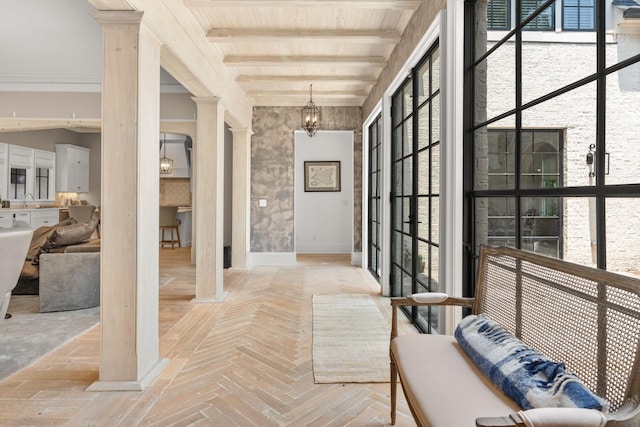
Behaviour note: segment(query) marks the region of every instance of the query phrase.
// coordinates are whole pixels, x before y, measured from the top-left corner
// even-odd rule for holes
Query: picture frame
[[[341,175],[340,170],[341,166],[340,161],[304,161],[304,192],[341,192]]]

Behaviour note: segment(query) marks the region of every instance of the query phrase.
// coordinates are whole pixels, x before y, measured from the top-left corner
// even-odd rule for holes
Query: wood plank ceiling
[[[220,54],[238,83],[254,101],[254,105],[301,106],[309,100],[309,87],[313,84],[313,99],[318,105],[345,106],[361,106],[366,98],[400,38],[412,15],[422,2],[407,0],[182,0],[199,24],[210,43]]]

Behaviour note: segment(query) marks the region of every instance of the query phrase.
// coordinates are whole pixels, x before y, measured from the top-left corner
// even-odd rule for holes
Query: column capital
[[[108,10],[106,11],[100,11],[92,12],[91,16],[102,25],[115,24],[139,24],[142,20],[144,13],[143,11],[137,11],[133,10],[129,11],[119,11]]]
[[[247,133],[249,137],[250,136],[254,134],[254,133],[252,129],[248,127],[231,127],[230,130],[233,133]]]
[[[216,104],[220,103],[221,98],[216,96],[198,96],[190,98],[197,104]]]

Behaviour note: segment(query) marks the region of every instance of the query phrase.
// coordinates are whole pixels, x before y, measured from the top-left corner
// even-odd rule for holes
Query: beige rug
[[[383,305],[383,299],[361,294],[340,294],[336,295],[313,295],[313,367],[315,383],[369,383],[389,381],[389,345],[390,321]]]

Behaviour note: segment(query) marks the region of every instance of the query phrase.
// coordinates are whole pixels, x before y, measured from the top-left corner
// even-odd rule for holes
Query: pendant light
[[[160,174],[171,174],[172,172],[173,164],[173,160],[167,157],[166,154],[166,133],[163,133],[163,156],[160,160]]]
[[[313,137],[316,133],[319,127],[320,119],[320,111],[313,101],[312,96],[312,85],[310,85],[310,100],[306,105],[301,111],[301,120],[303,129],[304,129],[309,137]]]

